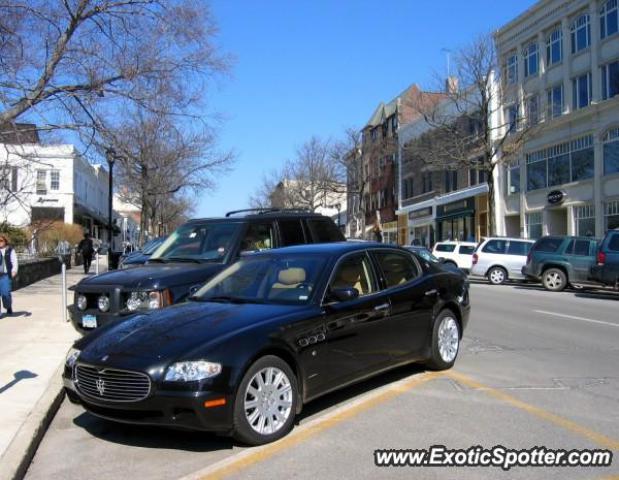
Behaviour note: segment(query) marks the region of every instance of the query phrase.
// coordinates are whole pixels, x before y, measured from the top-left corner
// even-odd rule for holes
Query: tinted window
[[[367,255],[356,255],[345,259],[338,265],[330,285],[330,289],[351,288],[356,288],[360,296],[366,295],[374,291],[374,283],[372,279],[371,269]]]
[[[314,243],[323,243],[336,242],[345,240],[342,233],[334,223],[327,219],[308,219],[307,223],[311,231]]]
[[[402,284],[418,276],[419,272],[417,265],[410,256],[404,254],[393,252],[374,252],[383,273],[387,288]]]
[[[274,236],[273,225],[270,223],[254,223],[249,225],[245,235],[241,243],[241,251],[256,251],[274,248]]]
[[[573,244],[573,248],[572,253],[573,255],[584,256],[589,256],[589,252],[590,242],[587,240],[575,240]]]
[[[482,252],[496,254],[504,254],[506,250],[507,245],[507,241],[503,240],[491,240],[486,243],[486,245],[482,248]]]
[[[532,244],[525,242],[514,241],[510,241],[508,247],[507,254],[512,255],[526,256],[528,253]]]
[[[300,220],[294,220],[279,220],[279,225],[282,242],[282,246],[288,246],[293,245],[302,244],[306,243],[304,237],[302,225]]]
[[[534,245],[533,250],[543,252],[554,252],[558,250],[563,240],[562,238],[552,237],[547,237],[541,239]]]
[[[182,259],[191,259],[207,261],[221,261],[233,245],[233,240],[240,226],[240,223],[211,222],[213,223],[199,224],[192,223],[181,226],[171,234],[168,238],[153,254],[151,258],[167,260]]]
[[[473,254],[476,248],[475,246],[460,246],[459,248],[459,252],[460,254],[471,255]]]
[[[614,251],[619,251],[619,234],[615,234],[613,235],[612,235],[608,244],[608,249]]]
[[[452,252],[454,251],[456,246],[452,244],[437,244],[435,248],[436,251],[439,252]]]

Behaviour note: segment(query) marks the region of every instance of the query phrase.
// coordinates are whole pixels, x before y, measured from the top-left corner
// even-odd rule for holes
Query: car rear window
[[[491,240],[486,243],[482,249],[482,252],[488,253],[499,254],[504,254],[506,250],[507,245],[507,241],[503,240]]]
[[[460,254],[471,255],[473,254],[476,248],[476,246],[460,246],[459,248],[459,252]]]
[[[562,238],[554,237],[547,237],[541,239],[537,241],[533,248],[534,251],[547,252],[556,252],[562,244],[563,240]]]
[[[588,240],[574,240],[572,245],[572,249],[570,253],[577,256],[590,256],[590,246],[591,242]]]
[[[307,223],[312,234],[314,243],[325,243],[342,241],[346,240],[343,235],[334,222],[328,219],[308,219]]]
[[[507,250],[507,254],[511,255],[526,256],[531,248],[532,244],[528,242],[510,241]]]
[[[619,251],[619,233],[615,234],[613,234],[610,239],[608,246],[608,249],[614,251]]]
[[[435,248],[436,252],[454,252],[456,246],[453,244],[437,244]]]

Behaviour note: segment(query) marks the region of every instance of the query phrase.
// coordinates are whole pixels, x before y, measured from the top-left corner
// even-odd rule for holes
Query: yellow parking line
[[[245,450],[240,453],[181,479],[186,480],[219,479],[229,476],[266,459],[284,450],[294,447],[309,438],[322,432],[375,406],[398,396],[433,379],[437,378],[440,374],[431,372],[415,375],[414,377],[399,381],[379,390],[372,392],[325,415],[295,429],[287,436],[276,442],[259,447]]]
[[[462,384],[475,389],[481,390],[500,400],[537,417],[547,421],[586,438],[599,445],[612,450],[619,451],[619,441],[589,429],[572,421],[535,406],[522,401],[500,390],[484,385],[465,375],[454,371],[449,371],[444,374],[450,378]]]

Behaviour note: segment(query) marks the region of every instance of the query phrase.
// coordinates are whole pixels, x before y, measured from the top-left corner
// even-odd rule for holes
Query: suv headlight
[[[168,368],[165,375],[165,381],[175,382],[179,381],[184,382],[201,380],[213,377],[219,374],[222,369],[221,364],[200,360],[198,361],[194,361],[178,362],[171,365]]]
[[[65,361],[66,366],[73,368],[81,352],[80,350],[71,347],[67,353]]]
[[[163,291],[139,292],[131,292],[126,302],[126,308],[130,311],[144,310],[161,308],[170,304],[171,302],[169,290],[161,290]]]
[[[80,311],[82,311],[86,310],[87,306],[87,298],[84,294],[79,294],[76,301],[77,307]]]
[[[110,307],[110,299],[108,295],[102,294],[98,299],[98,307],[101,312],[105,312],[109,311]]]

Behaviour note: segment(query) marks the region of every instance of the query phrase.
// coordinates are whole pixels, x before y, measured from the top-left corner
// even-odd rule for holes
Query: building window
[[[527,167],[527,191],[560,185],[574,181],[592,178],[594,173],[594,162],[593,139],[592,135],[588,135],[569,142],[562,143],[526,155]]]
[[[371,141],[374,142],[377,138],[377,128],[372,128],[371,131]]]
[[[537,239],[542,237],[542,212],[533,212],[525,215],[526,226],[527,234],[527,238],[532,239]]]
[[[560,26],[559,26],[549,34],[547,38],[547,48],[546,57],[548,66],[554,65],[562,61],[562,30]]]
[[[397,119],[397,115],[394,115],[391,119],[391,128],[393,133],[395,133],[397,131],[398,125]]]
[[[606,203],[605,214],[605,230],[619,229],[619,200],[615,200]]]
[[[610,98],[611,98],[619,93],[619,60],[601,67],[602,85],[602,96],[604,100]]]
[[[432,173],[430,172],[426,172],[422,174],[422,193],[427,193],[432,191]]]
[[[539,63],[538,58],[538,47],[537,43],[533,42],[526,46],[523,52],[524,64],[524,74],[525,78],[536,75],[538,72],[538,67]]]
[[[445,192],[448,193],[454,191],[458,189],[457,180],[457,170],[447,170],[444,172],[445,184]]]
[[[514,104],[507,107],[505,115],[506,115],[506,119],[507,133],[512,133],[516,131],[518,120],[518,104]]]
[[[576,235],[580,236],[593,237],[595,236],[595,210],[594,206],[590,204],[580,206],[576,206],[574,211],[576,228]]]
[[[561,116],[563,111],[563,84],[550,88],[547,92],[548,118],[555,118]]]
[[[36,173],[36,193],[42,195],[46,194],[47,192],[46,177],[46,171],[44,170],[37,170]]]
[[[602,5],[600,12],[600,28],[601,38],[603,39],[617,33],[619,31],[618,4],[618,0],[607,0]]]
[[[57,170],[52,170],[50,173],[50,189],[53,190],[59,190],[60,174],[61,173]]]
[[[505,75],[507,84],[511,85],[517,83],[518,79],[518,63],[517,54],[514,52],[513,54],[508,56],[506,60],[505,69]]]
[[[585,107],[589,105],[591,101],[591,73],[588,73],[577,77],[572,80],[573,93],[573,106],[574,110],[580,109]]]
[[[484,167],[483,158],[477,158],[475,162],[471,162],[475,165],[476,164],[477,166],[472,166],[469,170],[469,186],[473,186],[484,183],[487,181],[486,171]]]
[[[588,47],[591,43],[590,18],[589,13],[583,13],[576,18],[571,25],[570,29],[571,45],[571,53],[574,54]]]
[[[527,121],[530,126],[536,126],[539,122],[539,95],[533,95],[527,99],[527,111],[526,113],[527,117]]]
[[[511,194],[520,192],[520,160],[516,160],[511,162],[508,168],[508,192]]]
[[[604,174],[607,175],[617,173],[619,173],[619,126],[608,131],[605,136],[603,149],[604,155]]]

